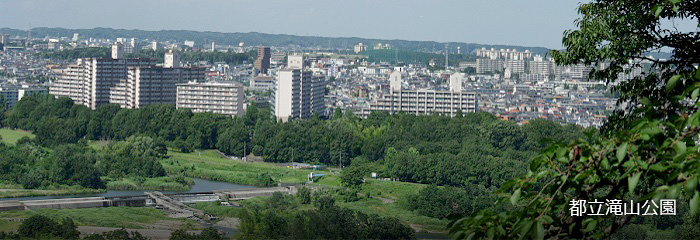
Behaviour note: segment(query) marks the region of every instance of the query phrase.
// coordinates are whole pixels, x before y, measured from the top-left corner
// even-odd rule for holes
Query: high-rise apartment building
[[[540,55],[536,55],[533,60],[529,62],[529,71],[531,74],[535,74],[548,75],[552,73],[551,68],[552,70],[552,65],[553,65],[551,61],[543,59]]]
[[[295,118],[307,118],[311,117],[315,114],[321,116],[325,115],[325,89],[326,83],[324,77],[320,76],[314,75],[309,71],[304,70],[304,61],[302,56],[289,55],[288,58],[288,64],[286,68],[278,71],[276,76],[277,80],[274,90],[273,104],[272,105],[275,116],[279,121],[285,122]]]
[[[241,116],[244,112],[243,102],[245,93],[242,84],[237,82],[214,82],[200,83],[192,82],[177,85],[177,98],[176,105],[178,109],[184,108],[190,109],[194,112],[208,112],[233,116]]]
[[[463,92],[462,85],[463,76],[459,73],[452,74],[450,77],[450,91],[430,90],[402,90],[401,72],[396,71],[390,75],[390,91],[382,95],[372,103],[370,103],[369,109],[364,109],[361,115],[366,116],[371,112],[376,111],[385,111],[391,114],[402,112],[411,114],[422,115],[434,114],[454,116],[460,111],[464,113],[478,111],[477,94],[474,92]]]
[[[510,60],[505,60],[504,65],[504,69],[510,69],[511,73],[513,74],[517,74],[524,73],[525,71],[525,60],[515,59],[508,59]]]
[[[118,42],[112,45],[112,50],[111,48],[112,55],[112,59],[122,59],[124,54],[124,47],[122,43]]]
[[[476,66],[476,71],[478,74],[500,72],[504,70],[504,64],[503,60],[499,59],[490,59],[478,58],[476,62],[477,68]]]
[[[180,58],[179,54],[171,49],[165,53],[164,60],[164,67],[169,68],[176,68],[180,67]]]
[[[193,67],[184,68],[174,67],[157,67],[155,59],[89,58],[77,59],[76,63],[65,68],[62,75],[50,88],[50,94],[58,97],[63,96],[70,97],[77,104],[84,105],[95,110],[99,105],[111,103],[126,108],[138,108],[148,104],[175,104],[175,88],[177,83],[183,83],[191,81],[204,81],[204,69]],[[120,56],[118,44],[114,45],[112,56]],[[171,62],[171,65],[178,65]]]
[[[259,46],[258,48],[257,57],[254,63],[254,67],[262,74],[267,74],[270,67],[270,60],[271,56],[269,47]]]

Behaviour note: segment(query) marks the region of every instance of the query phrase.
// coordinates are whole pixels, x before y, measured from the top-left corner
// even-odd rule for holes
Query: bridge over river
[[[206,216],[200,211],[189,207],[185,204],[192,204],[200,202],[209,202],[220,201],[239,200],[262,196],[270,196],[277,192],[288,194],[296,194],[297,190],[296,186],[289,186],[287,187],[255,188],[224,190],[215,190],[211,192],[188,193],[166,194],[158,192],[144,192],[144,195],[134,196],[65,198],[34,200],[8,200],[0,201],[0,211],[27,210],[43,208],[54,208],[58,209],[75,208],[91,208],[100,207],[123,206],[143,207],[148,206],[159,206],[172,212],[174,217],[194,217],[201,218]]]

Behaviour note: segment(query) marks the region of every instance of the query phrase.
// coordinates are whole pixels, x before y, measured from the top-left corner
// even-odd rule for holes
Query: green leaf
[[[523,222],[521,226],[523,227],[520,230],[520,235],[519,239],[523,239],[530,230],[532,228],[533,222],[532,220],[527,220]]]
[[[690,206],[690,212],[693,216],[697,213],[698,209],[698,205],[700,204],[700,192],[696,191],[695,192],[694,197],[691,199],[689,204]]]
[[[655,17],[659,17],[659,16],[663,10],[664,6],[662,5],[656,5],[652,10],[654,13]]]
[[[675,88],[675,87],[678,83],[681,78],[681,75],[673,75],[669,80],[666,86],[666,90],[669,91]]]
[[[692,177],[686,181],[685,186],[687,192],[691,192],[697,189],[698,178],[696,177]]]
[[[601,167],[605,170],[606,170],[610,169],[610,165],[608,160],[609,159],[605,158],[601,161]]]
[[[545,236],[544,227],[542,223],[540,222],[538,222],[537,225],[536,239],[543,240]]]
[[[510,199],[511,203],[514,205],[516,205],[520,197],[521,193],[521,189],[517,189],[513,194]]]
[[[696,100],[700,95],[700,88],[696,88],[691,94],[691,98],[694,100]]]
[[[684,154],[686,152],[687,146],[686,148],[686,143],[683,141],[678,141],[674,146],[674,150],[676,151],[676,155]]]
[[[649,170],[658,172],[662,172],[666,170],[668,167],[663,165],[662,163],[656,163],[658,164],[654,164],[649,167]]]
[[[543,215],[542,217],[544,221],[548,224],[554,223],[553,222],[553,221],[552,217],[551,217],[547,215]]]
[[[642,172],[638,172],[632,176],[628,177],[628,183],[629,191],[630,193],[634,193],[634,191],[638,183],[641,176]]]
[[[627,144],[626,142],[624,143],[618,147],[616,154],[618,161],[622,162],[624,159],[627,153],[628,142]]]
[[[593,221],[589,221],[584,230],[584,232],[590,232],[595,229],[595,228],[597,225],[597,220],[591,220]]]

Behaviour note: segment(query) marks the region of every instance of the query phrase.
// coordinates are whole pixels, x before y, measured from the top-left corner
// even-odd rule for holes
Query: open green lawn
[[[52,218],[58,220],[68,217],[75,221],[77,225],[86,226],[115,227],[120,228],[133,228],[137,229],[146,228],[148,224],[153,224],[159,221],[183,221],[186,223],[193,223],[193,220],[177,219],[169,218],[164,211],[153,208],[141,207],[107,207],[103,208],[65,209],[44,209],[17,211],[0,212],[0,231],[15,231],[21,223],[21,220],[36,214],[44,215]]]
[[[217,181],[251,185],[257,185],[257,178],[260,173],[267,172],[276,180],[283,183],[301,183],[306,182],[308,174],[313,170],[293,169],[279,166],[271,163],[249,162],[244,162],[223,157],[214,150],[204,150],[191,153],[183,153],[175,151],[168,151],[169,158],[161,161],[164,167],[169,174],[182,174],[190,177],[194,177]],[[327,171],[313,171],[326,174],[331,179],[334,177]]]
[[[169,158],[162,161],[164,167],[169,174],[183,174],[187,176],[219,181],[243,184],[255,185],[257,175],[262,172],[269,172],[274,178],[286,183],[301,183],[306,181],[308,174],[313,170],[297,169],[292,169],[269,163],[248,163],[225,158],[213,150],[205,150],[192,153],[183,153],[175,151],[169,151]],[[415,194],[427,185],[411,183],[374,180],[369,180],[363,185],[362,194],[372,196],[355,202],[346,202],[338,201],[338,205],[346,207],[367,213],[394,217],[411,224],[424,231],[444,231],[448,221],[419,215],[405,208],[405,202],[409,195]],[[240,211],[229,207],[221,207],[213,203],[207,203],[194,206],[206,212],[224,217],[235,217]],[[313,172],[326,174],[316,182],[321,186],[334,188],[340,186],[338,174],[330,171],[315,171]]]
[[[36,137],[31,133],[27,131],[21,130],[13,130],[5,128],[1,128],[0,131],[0,135],[2,138],[2,142],[6,143],[7,144],[14,144],[21,138],[25,136],[32,138]]]
[[[404,222],[409,223],[424,231],[444,231],[448,221],[420,215],[406,209],[405,206],[408,196],[416,193],[427,185],[420,184],[401,182],[384,181],[378,180],[368,180],[362,187],[361,193],[366,195],[369,194],[370,198],[364,198],[355,202],[339,202],[338,205],[364,212],[370,214],[378,214],[384,216],[389,216],[397,218]]]

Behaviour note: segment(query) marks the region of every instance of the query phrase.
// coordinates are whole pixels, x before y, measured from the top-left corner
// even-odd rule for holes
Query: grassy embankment
[[[152,178],[143,178],[131,177],[116,179],[102,176],[102,177],[108,190],[147,190],[170,191],[188,190],[195,183],[192,179],[184,177],[168,176]],[[90,141],[88,144],[91,148],[97,151],[100,151],[111,142],[109,141]]]
[[[31,133],[32,132],[21,130],[14,130],[5,128],[1,128],[0,131],[0,136],[2,137],[2,141],[6,144],[13,145],[21,138],[26,136],[30,138],[34,138],[36,136]]]
[[[261,172],[269,172],[274,178],[286,183],[303,183],[311,170],[291,169],[268,163],[246,163],[225,158],[214,151],[206,150],[201,152],[191,153],[169,152],[170,157],[162,162],[168,173],[179,173],[189,176],[212,180],[242,184],[255,184],[256,178]],[[340,198],[336,201],[338,205],[371,214],[376,214],[395,217],[417,228],[427,232],[444,231],[447,220],[423,216],[406,209],[404,206],[409,195],[416,193],[427,185],[399,182],[395,182],[376,180],[369,180],[363,187],[361,193],[365,196],[358,201],[344,202]],[[215,203],[201,203],[194,206],[208,213],[223,217],[238,217],[242,208],[235,208],[219,206]],[[322,187],[331,188],[340,187],[340,182],[338,176],[335,172],[325,171],[313,171],[326,174],[317,183]]]
[[[196,226],[194,221],[186,219],[177,219],[169,218],[165,212],[157,209],[144,207],[108,207],[106,208],[65,209],[43,209],[19,211],[0,212],[0,231],[16,231],[22,220],[36,214],[44,215],[57,220],[60,220],[66,217],[70,217],[78,226],[88,226],[109,227],[124,228],[143,229],[148,228],[152,225],[162,221],[174,222]]]
[[[105,190],[91,189],[76,186],[58,186],[46,187],[38,189],[24,189],[21,185],[13,183],[5,182],[0,181],[0,198],[28,197],[35,196],[69,195],[78,194],[87,194],[103,192]],[[25,136],[31,138],[36,137],[31,132],[22,130],[15,130],[4,128],[0,129],[0,135],[2,142],[8,145],[13,145],[20,139]]]

